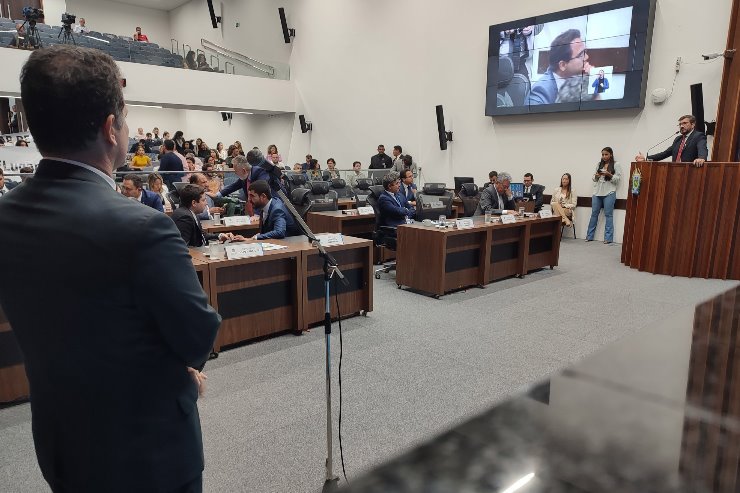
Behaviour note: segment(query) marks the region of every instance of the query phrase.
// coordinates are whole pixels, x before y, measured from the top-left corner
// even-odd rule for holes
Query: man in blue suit
[[[164,154],[159,162],[159,172],[162,174],[163,180],[170,190],[174,190],[173,183],[181,181],[185,173],[161,173],[164,171],[184,171],[183,162],[175,152],[175,142],[167,138],[164,142]]]
[[[162,198],[159,194],[143,189],[143,180],[138,174],[127,174],[124,178],[121,188],[122,194],[133,200],[139,201],[143,204],[164,213]]]
[[[383,181],[384,192],[380,196],[378,200],[378,206],[380,214],[380,225],[383,226],[397,227],[398,225],[405,224],[407,218],[413,218],[415,214],[414,208],[409,203],[405,196],[399,193],[401,183],[398,172],[391,172],[384,176]]]
[[[575,29],[570,29],[559,35],[552,41],[549,54],[549,67],[545,73],[532,87],[526,101],[527,105],[553,104],[557,102],[559,89],[570,79],[582,77],[584,73],[588,74],[590,70],[589,58],[579,30]]]
[[[259,216],[255,216],[254,219],[261,219],[260,232],[252,237],[254,239],[280,239],[289,236],[299,236],[301,233],[290,213],[280,199],[272,196],[272,190],[266,181],[259,180],[249,185],[248,193],[248,197],[255,210],[260,211]]]
[[[417,186],[413,182],[414,177],[412,170],[407,168],[399,172],[401,184],[400,183],[399,194],[404,197],[405,197],[411,207],[416,208],[416,198]]]

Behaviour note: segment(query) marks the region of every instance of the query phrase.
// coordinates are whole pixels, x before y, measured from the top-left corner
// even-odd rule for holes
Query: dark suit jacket
[[[481,215],[487,212],[494,214],[502,214],[502,210],[516,210],[517,207],[513,198],[509,199],[505,196],[502,196],[503,204],[502,208],[498,202],[498,194],[495,186],[488,186],[481,191],[479,204],[474,215]]]
[[[378,206],[380,214],[380,218],[379,225],[384,226],[398,227],[397,226],[405,223],[407,217],[413,218],[415,213],[414,208],[410,205],[405,197],[400,193],[396,195],[398,202],[392,197],[390,193],[386,190],[379,197],[378,202]]]
[[[291,236],[299,236],[301,233],[292,216],[288,211],[286,207],[278,197],[272,197],[267,214],[266,219],[260,223],[260,233],[256,239],[278,239]]]
[[[416,199],[416,192],[417,188],[415,184],[412,183],[410,190],[406,190],[405,196],[407,201],[415,201]],[[404,195],[405,188],[403,184],[402,183],[399,192],[402,195]]]
[[[178,229],[183,240],[187,246],[194,247],[200,247],[204,245],[203,240],[209,241],[218,239],[218,235],[210,233],[205,233],[202,229],[200,222],[195,220],[189,208],[180,205],[172,214],[171,217]]]
[[[377,154],[372,156],[370,162],[369,169],[388,169],[392,168],[393,164],[392,158],[386,154],[380,155],[382,154]]]
[[[706,160],[708,156],[708,152],[706,136],[701,132],[694,130],[687,139],[681,157],[681,162],[692,162],[696,159],[700,158]],[[675,163],[683,136],[679,135],[675,139],[671,147],[660,153],[647,156],[648,160],[660,161],[665,159],[670,156]]]
[[[527,105],[551,104],[556,102],[558,92],[557,83],[552,72],[551,68],[548,68],[541,78],[533,85],[529,94],[526,100]]]
[[[98,492],[168,491],[197,477],[203,469],[203,451],[197,403],[197,388],[185,367],[203,366],[212,347],[220,321],[200,286],[188,251],[169,217],[118,194],[103,178],[86,169],[66,163],[42,160],[35,175],[0,201],[0,230],[13,233],[0,235],[0,251],[15,253],[0,257],[3,281],[0,285],[0,302],[23,352],[30,386],[34,444],[41,471],[54,491]],[[81,196],[95,207],[78,207]]]
[[[181,159],[173,152],[169,152],[162,156],[159,162],[159,171],[184,171]],[[171,189],[173,190],[172,183],[181,181],[184,174],[179,174],[174,173],[170,174],[164,174],[162,175],[164,183]]]
[[[530,194],[526,193],[526,186],[524,187],[525,191],[523,195],[524,197],[535,201],[535,205],[534,212],[538,212],[541,210],[543,203],[543,195],[545,190],[544,186],[537,184],[533,184],[530,190]]]
[[[143,189],[142,190],[141,202],[145,205],[164,213],[162,198],[159,194]]]

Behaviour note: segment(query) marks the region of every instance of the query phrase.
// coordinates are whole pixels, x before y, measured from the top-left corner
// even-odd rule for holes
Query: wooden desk
[[[398,260],[396,280],[399,285],[440,296],[451,291],[472,286],[482,286],[490,282],[515,275],[524,276],[528,272],[548,265],[552,268],[558,264],[560,236],[560,217],[542,219],[522,219],[513,224],[484,224],[481,216],[472,217],[475,223],[473,228],[461,230],[451,228],[443,229],[425,226],[420,223],[398,226]]]
[[[258,222],[247,225],[233,226],[215,225],[213,220],[202,220],[201,224],[205,232],[216,234],[229,232],[247,237],[253,236],[259,232],[260,226]]]
[[[375,218],[374,214],[362,215],[349,215],[345,214],[340,211],[328,211],[326,212],[309,212],[307,215],[307,224],[314,233],[340,233],[346,236],[352,236],[361,238],[372,239],[375,228]],[[374,247],[374,253],[373,260],[377,264],[392,260],[396,257],[395,252],[389,249],[382,247]]]
[[[202,248],[190,248],[191,254],[194,259],[207,263],[209,268],[210,300],[211,304],[223,318],[213,349],[218,351],[225,346],[272,334],[290,330],[297,331],[303,329],[300,299],[301,295],[301,264],[303,247],[296,244],[290,244],[282,240],[269,240],[269,243],[287,245],[285,249],[265,252],[265,256],[234,260],[207,258]]]
[[[337,203],[339,211],[340,210],[352,209],[356,208],[356,202],[354,198],[340,198]]]

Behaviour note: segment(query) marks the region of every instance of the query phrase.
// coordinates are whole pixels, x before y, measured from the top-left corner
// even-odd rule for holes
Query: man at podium
[[[679,135],[674,140],[672,146],[662,152],[646,156],[648,161],[660,161],[665,159],[670,156],[673,162],[682,162],[693,163],[694,167],[702,167],[708,156],[707,140],[705,134],[695,129],[696,123],[696,118],[692,115],[684,115],[679,120]],[[638,153],[634,161],[641,162],[647,160],[642,153]]]

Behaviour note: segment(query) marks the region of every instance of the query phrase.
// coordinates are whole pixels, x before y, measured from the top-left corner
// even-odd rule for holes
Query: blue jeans
[[[613,223],[613,214],[616,198],[616,193],[610,193],[605,196],[592,196],[592,211],[587,232],[587,240],[593,240],[598,221],[599,214],[602,207],[603,207],[606,220],[604,240],[612,243],[614,230]]]

